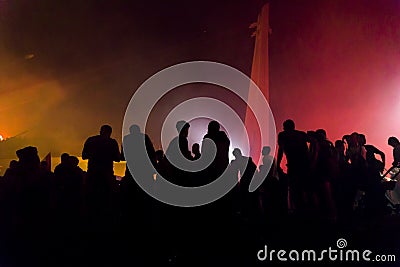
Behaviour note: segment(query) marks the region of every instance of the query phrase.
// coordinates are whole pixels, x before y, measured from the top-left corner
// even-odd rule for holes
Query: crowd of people
[[[293,120],[286,120],[278,137],[278,151],[276,159],[267,145],[262,150],[262,166],[256,166],[251,157],[244,156],[238,147],[233,150],[234,161],[229,161],[230,140],[217,121],[211,121],[201,146],[196,143],[189,149],[188,139],[190,124],[184,121],[176,122],[177,137],[172,140],[165,152],[155,149],[148,135],[144,134],[137,125],[131,126],[130,133],[124,138],[121,150],[115,139],[111,138],[112,128],[106,124],[101,127],[100,134],[87,139],[83,147],[82,158],[88,160],[88,169],[84,172],[78,165],[79,161],[77,157],[65,153],[61,155],[61,163],[51,172],[45,162],[41,164],[36,147],[25,147],[16,152],[19,161],[13,161],[0,181],[1,242],[2,266],[33,266],[32,262],[69,266],[85,258],[87,267],[96,259],[103,264],[104,255],[110,254],[110,241],[118,259],[106,257],[113,262],[128,260],[148,262],[161,261],[160,266],[173,265],[179,255],[192,255],[207,250],[213,258],[221,246],[235,246],[229,240],[238,238],[244,242],[283,232],[276,230],[277,226],[283,228],[287,225],[318,222],[324,225],[348,225],[356,215],[368,219],[380,218],[386,210],[385,193],[387,189],[382,181],[385,164],[385,154],[373,145],[367,144],[365,135],[354,132],[332,143],[323,129],[305,132],[296,130]],[[139,144],[144,144],[147,157],[155,172],[143,173],[156,190],[158,177],[162,177],[175,184],[187,187],[202,186],[215,180],[222,175],[229,175],[238,180],[237,185],[223,197],[208,205],[192,208],[184,208],[167,205],[154,199],[141,189],[132,177],[130,169],[145,167],[140,164],[128,164],[125,175],[119,183],[115,178],[112,164],[136,155]],[[207,167],[197,173],[183,170],[172,163],[187,161],[202,165],[208,158],[210,162]],[[390,137],[387,143],[393,148],[394,166],[400,165],[400,141],[395,137]],[[248,190],[253,178],[261,184],[253,193]],[[147,256],[158,246],[163,247],[156,256]],[[288,163],[281,167],[284,154]],[[275,230],[268,231],[273,226]]]

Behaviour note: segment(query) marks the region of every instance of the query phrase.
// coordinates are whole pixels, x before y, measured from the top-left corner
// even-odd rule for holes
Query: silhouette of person
[[[264,179],[263,183],[260,185],[259,192],[264,195],[264,193],[269,184],[270,180],[274,180],[279,181],[279,175],[278,173],[276,161],[274,157],[270,154],[271,152],[271,147],[269,146],[264,146],[262,150],[262,163],[259,167],[259,170],[257,175],[258,179]],[[268,169],[269,165],[271,167]]]
[[[335,153],[336,161],[338,165],[339,169],[339,178],[341,175],[342,177],[345,172],[347,174],[349,170],[349,164],[346,158],[346,145],[344,141],[342,140],[336,140],[335,143]]]
[[[106,227],[111,223],[111,206],[114,187],[116,182],[113,169],[113,162],[120,162],[120,153],[118,144],[116,140],[111,138],[112,130],[111,126],[107,125],[103,125],[100,130],[100,134],[95,136],[89,137],[84,144],[82,153],[82,157],[84,160],[88,159],[87,180],[87,191],[89,219],[94,226],[98,226],[100,229]]]
[[[263,218],[269,225],[274,224],[276,225],[282,222],[287,213],[288,204],[287,201],[287,191],[288,193],[287,183],[286,179],[285,179],[278,174],[278,172],[275,158],[271,154],[271,147],[265,146],[262,150],[262,165],[259,166],[259,171],[257,175],[257,179],[265,179],[258,190],[259,194],[261,210]],[[269,165],[270,169],[268,170]]]
[[[69,168],[70,170],[70,155],[67,153],[62,153],[60,159],[61,157],[61,162],[55,167],[54,172],[55,177],[56,181],[56,187],[61,187],[62,185],[62,181],[66,179],[67,179]]]
[[[218,251],[222,244],[215,242],[209,243],[217,233],[221,237],[220,240],[226,240],[231,237],[233,229],[233,202],[234,197],[233,190],[232,190],[219,199],[213,202],[203,206],[197,207],[193,210],[193,226],[196,232],[198,243],[207,242],[211,251]],[[225,132],[220,130],[220,124],[216,121],[209,121],[207,132],[203,137],[201,151],[201,158],[195,163],[201,166],[207,166],[201,171],[195,173],[196,181],[196,186],[201,186],[206,185],[216,180],[226,171],[225,176],[220,179],[233,179],[233,175],[229,171],[229,151],[230,141]],[[215,151],[215,158],[212,157]]]
[[[365,201],[367,212],[371,215],[377,215],[384,207],[385,202],[384,195],[385,192],[381,183],[381,173],[384,169],[385,159],[385,154],[374,146],[366,143],[366,138],[364,134],[359,134],[359,139],[360,145],[364,148],[365,152],[365,156],[367,168],[367,173],[365,189],[366,197]],[[376,158],[375,154],[380,155],[381,161]]]
[[[317,133],[314,131],[307,131],[307,138],[308,138],[307,142],[309,145],[309,149],[308,149],[310,168],[311,172],[315,172],[316,170],[317,160],[318,158],[319,144],[317,136]]]
[[[318,202],[316,203],[320,213],[324,219],[329,219],[332,223],[336,218],[336,209],[332,191],[332,182],[336,180],[339,173],[339,167],[336,160],[336,154],[334,146],[331,141],[328,140],[326,132],[324,129],[319,129],[315,132],[316,134],[316,138],[318,142],[318,150],[316,170],[316,178],[315,182],[316,190],[315,190]]]
[[[254,163],[251,157],[247,157],[243,156],[241,151],[239,148],[235,148],[232,152],[235,158],[231,163],[231,168],[234,172],[235,177],[239,177],[239,185],[241,213],[247,218],[253,221],[255,220],[257,213],[259,209],[258,204],[258,194],[255,192],[249,192],[249,186],[252,179],[257,169],[257,167]]]
[[[342,140],[336,140],[334,145],[335,147],[336,155],[336,159],[337,157],[338,162],[342,162],[345,161],[345,142]]]
[[[78,165],[80,160],[75,156],[71,156],[67,153],[63,153],[61,156],[61,163],[55,167],[54,174],[58,193],[57,194],[60,199],[62,207],[72,208],[76,209],[73,211],[76,212],[80,204],[82,193],[83,176],[84,172]]]
[[[264,172],[272,178],[279,179],[277,168],[277,164],[275,159],[273,155],[269,154],[271,153],[271,147],[269,146],[264,146],[262,150],[263,163],[260,167],[260,174],[262,171]],[[272,166],[271,167],[268,172],[269,173],[266,173],[266,169],[262,168],[261,167],[261,166],[265,167],[270,166]]]
[[[192,161],[193,157],[189,149],[188,140],[188,136],[189,132],[190,124],[184,121],[178,121],[176,124],[176,128],[178,132],[178,136],[172,139],[166,151],[166,156],[170,164],[168,177],[175,184],[183,186],[191,186],[190,175],[191,174],[184,169],[190,167],[185,164],[186,160]],[[176,166],[173,164],[177,164]]]
[[[193,157],[189,149],[187,148],[189,147],[188,142],[188,137],[190,124],[183,121],[179,121],[176,126],[179,134],[179,148],[184,157],[189,160],[193,160]]]
[[[190,124],[185,121],[181,120],[176,123],[176,128],[178,135],[171,140],[165,153],[165,159],[167,172],[166,179],[176,185],[187,187],[193,187],[195,174],[191,170],[193,158],[191,151],[189,149],[188,139]],[[190,238],[185,234],[194,228],[194,224],[197,223],[194,216],[194,209],[183,209],[179,207],[161,205],[163,223],[162,224],[166,229],[162,231],[165,235],[164,239],[168,241],[169,254],[175,254],[186,249],[189,242],[193,241],[192,236]]]
[[[50,218],[50,186],[46,177],[42,175],[40,168],[40,161],[36,147],[29,146],[16,151],[18,159],[18,169],[10,184],[10,198],[7,205],[11,205],[12,223],[12,230],[15,234],[13,238],[18,246],[18,255],[23,255],[29,258],[30,264],[39,256],[43,256],[42,248],[45,248],[49,239],[48,222]],[[28,265],[26,262],[23,266]]]
[[[167,149],[166,154],[169,159],[170,160],[175,161],[175,159],[178,163],[181,159],[180,155],[182,154],[186,159],[191,160],[194,158],[188,148],[189,147],[187,138],[189,133],[190,124],[184,121],[178,121],[176,124],[176,128],[178,132],[178,136],[173,139],[170,143]]]
[[[330,180],[334,179],[334,177],[336,170],[334,164],[336,155],[334,146],[332,142],[327,139],[327,135],[325,129],[319,129],[315,132],[316,134],[316,138],[318,142],[319,147],[318,151],[317,164],[317,168],[318,176],[324,180]]]
[[[291,206],[294,211],[302,212],[304,209],[305,200],[303,196],[310,186],[309,181],[307,181],[307,177],[309,170],[308,150],[307,141],[307,134],[304,132],[296,130],[294,121],[289,119],[283,123],[283,131],[278,134],[278,149],[277,162],[278,170],[282,173],[281,162],[284,154],[286,155],[287,163],[287,171],[289,182],[289,190]]]
[[[120,189],[121,211],[121,227],[124,234],[128,240],[134,239],[143,246],[145,242],[149,242],[146,239],[147,235],[138,236],[137,231],[148,233],[151,227],[151,221],[154,204],[153,200],[138,184],[135,180],[139,179],[144,183],[148,190],[153,191],[155,186],[154,175],[158,167],[157,163],[156,154],[153,144],[149,136],[141,131],[140,127],[134,124],[130,126],[128,135],[124,136],[122,148],[122,155],[126,157],[127,163],[125,175],[121,180]]]
[[[208,133],[204,136],[201,150],[204,155],[209,155],[211,150],[212,150],[211,146],[210,141],[214,143],[216,147],[216,154],[214,159],[207,169],[206,177],[203,178],[207,179],[209,183],[210,182],[216,179],[225,171],[229,164],[229,151],[230,141],[225,132],[220,130],[220,124],[216,121],[211,121],[208,125]]]
[[[127,187],[122,191],[133,194],[134,197],[137,198],[135,202],[139,203],[141,198],[146,194],[137,184],[132,178],[132,175],[129,168],[138,168],[135,170],[141,170],[140,174],[145,177],[144,182],[147,182],[151,189],[154,185],[154,180],[153,176],[157,165],[156,154],[153,144],[150,138],[147,134],[141,132],[140,126],[133,124],[129,129],[130,133],[124,137],[123,141],[122,150],[122,157],[127,156],[130,158],[127,158],[127,164],[125,173],[125,177],[123,177],[121,183],[121,187]],[[144,151],[141,151],[141,147],[144,143]],[[128,160],[132,160],[130,164],[128,164]],[[136,177],[139,178],[144,178],[140,177]]]
[[[393,147],[393,156],[394,162],[393,160],[392,166],[400,166],[400,142],[398,139],[398,138],[391,136],[393,137],[389,137],[388,141],[388,145],[392,147]]]
[[[354,165],[361,166],[365,164],[365,155],[363,147],[360,143],[360,140],[359,135],[357,132],[353,132],[347,139],[348,148],[347,148],[346,152],[346,156],[350,161],[351,165],[356,166]]]
[[[193,156],[194,154],[193,160],[196,160],[200,158],[201,156],[200,149],[200,145],[198,143],[194,143],[192,146],[192,150]]]
[[[366,177],[368,176],[367,169],[366,155],[366,151],[364,147],[360,141],[359,133],[353,132],[348,139],[348,148],[346,151],[346,157],[350,163],[350,169],[351,175],[354,179],[357,188],[365,192],[366,182]]]
[[[130,133],[124,137],[123,143],[121,151],[121,159],[125,159],[125,152],[126,152],[132,155],[137,165],[140,166],[140,162],[144,163],[145,157],[148,157],[153,166],[157,165],[156,155],[154,147],[152,142],[150,138],[147,134],[141,132],[140,127],[134,124],[129,129]],[[144,142],[147,155],[138,155],[139,146]],[[127,164],[125,175],[127,177],[132,177]],[[148,174],[151,175],[153,174]]]
[[[16,173],[18,169],[19,164],[17,160],[11,160],[9,164],[9,167],[7,168],[3,177],[5,178],[14,176]]]
[[[369,170],[379,174],[379,173],[383,172],[385,164],[385,154],[380,150],[374,146],[370,144],[366,144],[366,138],[364,134],[360,134],[359,136],[360,140],[360,144],[365,147],[366,153],[366,159],[368,167]],[[381,159],[380,161],[376,159],[375,155],[379,155]]]
[[[334,184],[334,196],[336,203],[338,214],[338,219],[348,217],[351,212],[352,204],[352,196],[355,194],[351,192],[353,192],[355,187],[354,183],[350,176],[349,171],[350,167],[345,154],[346,149],[345,147],[346,145],[344,141],[342,141],[346,138],[342,138],[342,140],[335,140],[336,161],[339,169],[339,173],[337,178]]]
[[[88,175],[96,174],[112,176],[114,174],[113,167],[113,162],[120,162],[120,156],[119,147],[116,140],[111,138],[112,131],[112,127],[108,125],[103,125],[100,130],[100,134],[95,136],[89,137],[86,141],[83,148],[82,155],[82,159],[88,160]]]
[[[57,217],[61,226],[64,230],[64,238],[70,238],[78,228],[79,224],[83,193],[83,170],[78,165],[79,159],[64,152],[61,156],[61,163],[55,167],[54,173],[54,177],[56,188]]]
[[[392,171],[391,177],[392,179],[396,178],[397,180],[396,184],[392,190],[387,190],[386,192],[386,196],[392,206],[399,205],[400,205],[400,179],[398,179],[398,175],[399,171],[398,169],[400,166],[400,142],[397,137],[392,136],[388,138],[388,145],[392,147],[393,147],[393,158],[394,160],[391,167],[388,172],[394,170],[392,169],[397,169],[397,171],[393,172]]]
[[[67,153],[63,153],[60,158],[61,160],[60,164],[57,165],[54,170],[54,173],[58,173],[64,171],[62,170],[68,168],[69,164],[70,155]]]

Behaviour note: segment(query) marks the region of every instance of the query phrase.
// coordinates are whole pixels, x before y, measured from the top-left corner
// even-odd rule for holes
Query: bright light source
[[[204,136],[207,132],[208,124],[212,119],[201,117],[189,121],[190,125],[188,140],[189,144],[190,151],[193,143],[199,143],[201,148],[202,141]],[[230,161],[234,159],[234,157],[232,153],[234,148],[238,148],[241,149],[242,153],[247,156],[249,152],[245,145],[241,144],[241,139],[237,133],[229,133],[225,127],[222,124],[220,130],[224,131],[228,136],[230,140],[229,157]]]
[[[27,56],[26,54],[24,58],[27,60],[30,60],[34,58],[36,56],[33,54],[27,54]]]
[[[0,135],[0,141],[3,141],[4,139],[2,135]]]

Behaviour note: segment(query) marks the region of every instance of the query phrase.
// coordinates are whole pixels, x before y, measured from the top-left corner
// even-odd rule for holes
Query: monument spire
[[[269,101],[269,69],[268,46],[268,36],[270,32],[269,23],[269,3],[263,4],[263,6],[258,16],[257,22],[251,24],[249,28],[254,28],[255,30],[251,37],[255,37],[255,43],[251,74],[251,80],[259,87],[267,101]],[[257,164],[260,157],[262,146],[267,144],[262,144],[260,130],[257,122],[249,107],[246,108],[245,124],[250,142],[250,155]],[[249,103],[254,96],[249,89],[249,95],[248,97]]]

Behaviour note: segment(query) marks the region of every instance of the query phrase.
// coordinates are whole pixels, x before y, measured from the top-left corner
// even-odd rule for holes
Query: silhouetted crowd
[[[100,134],[88,138],[83,147],[82,158],[88,160],[87,172],[78,167],[79,159],[66,153],[61,155],[61,163],[51,172],[45,162],[40,162],[37,149],[30,146],[16,151],[18,161],[11,161],[9,167],[0,181],[1,243],[1,266],[32,266],[36,265],[67,266],[175,266],[193,261],[198,264],[224,263],[226,259],[221,254],[221,248],[235,255],[247,250],[251,258],[254,253],[252,243],[264,240],[288,240],[294,236],[292,230],[300,235],[311,227],[314,234],[318,234],[318,227],[345,230],[351,230],[358,217],[363,221],[375,221],[386,214],[388,203],[384,193],[394,188],[382,180],[385,169],[385,154],[373,145],[367,144],[365,135],[354,132],[332,143],[323,129],[305,132],[296,130],[293,120],[286,120],[278,137],[278,151],[276,160],[268,145],[262,149],[262,165],[258,166],[238,148],[233,149],[234,160],[229,161],[230,140],[217,121],[211,121],[201,145],[195,143],[190,150],[188,140],[190,124],[182,120],[176,124],[177,136],[170,143],[166,151],[155,150],[151,139],[136,125],[130,126],[130,133],[124,138],[121,150],[116,140],[111,138],[112,128],[106,124],[101,127]],[[240,182],[228,193],[214,202],[203,206],[188,208],[167,205],[152,198],[133,180],[130,168],[145,168],[146,161],[137,160],[127,166],[125,175],[119,183],[113,172],[113,163],[136,155],[144,145],[147,159],[155,171],[143,172],[144,178],[153,190],[157,190],[157,184],[161,176],[172,183],[186,187],[202,186],[212,182],[222,175],[227,175]],[[189,161],[201,165],[206,158],[212,159],[206,168],[197,172],[186,171],[172,163]],[[400,165],[400,142],[396,137],[390,137],[387,144],[393,147],[394,168]],[[252,183],[261,184],[254,192],[249,192]],[[287,163],[285,169],[281,167],[285,155]],[[239,256],[235,261],[240,262]]]

